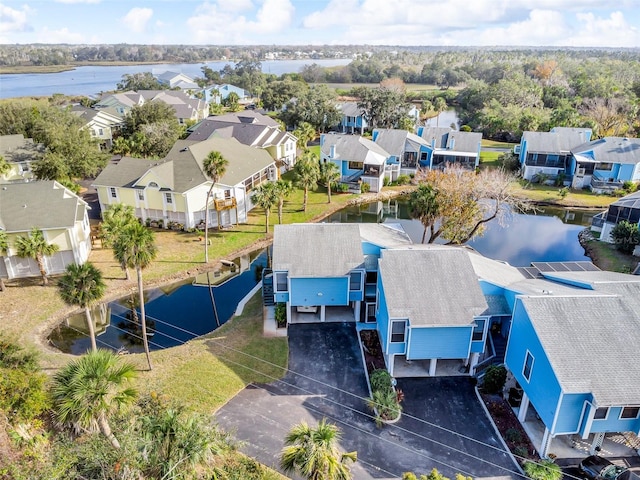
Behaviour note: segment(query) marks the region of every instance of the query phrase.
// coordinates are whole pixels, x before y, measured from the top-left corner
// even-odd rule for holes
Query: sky
[[[302,0],[0,0],[0,43],[143,44],[280,45],[347,45],[515,46],[640,47],[640,0]]]

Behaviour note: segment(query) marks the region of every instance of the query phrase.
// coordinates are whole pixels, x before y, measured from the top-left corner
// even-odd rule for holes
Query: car
[[[613,464],[612,462],[605,458],[596,455],[592,455],[582,460],[579,465],[579,469],[586,478],[593,480],[640,480],[640,476],[639,476],[627,468]]]

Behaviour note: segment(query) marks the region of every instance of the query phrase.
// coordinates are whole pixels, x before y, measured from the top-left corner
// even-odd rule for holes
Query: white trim
[[[620,412],[618,419],[619,420],[637,420],[640,416],[640,407],[638,406],[622,406]],[[634,408],[638,409],[638,412],[637,412],[635,417],[622,417],[623,413],[626,408]]]
[[[389,339],[389,344],[406,344],[407,337],[408,333],[408,321],[405,319],[390,319],[390,327],[389,334],[390,332]],[[403,341],[393,341],[393,323],[395,322],[400,322],[404,323]]]
[[[598,407],[595,409],[593,421],[597,421],[608,420],[609,415],[611,411],[611,407]],[[598,409],[601,409],[599,408],[606,409],[606,413],[604,417],[602,418],[596,418],[595,416],[597,412]]]

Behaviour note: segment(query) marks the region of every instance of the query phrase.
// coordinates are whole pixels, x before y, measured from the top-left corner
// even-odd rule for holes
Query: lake
[[[536,261],[590,261],[578,241],[578,234],[597,211],[546,208],[535,215],[512,214],[508,226],[502,227],[495,222],[490,222],[484,236],[475,239],[468,244],[486,257],[508,262],[514,266],[527,266]],[[217,327],[205,274],[198,277],[145,291],[148,328],[154,333],[149,339],[151,351],[171,347],[212,331]],[[225,267],[211,274],[209,280],[216,285],[212,288],[220,324],[229,321],[239,302],[259,282],[261,270],[267,265],[266,251],[257,251],[233,260],[237,268]],[[132,315],[137,299],[137,294],[94,308],[98,346],[137,352],[143,351],[140,334]],[[421,223],[409,218],[407,202],[401,201],[388,201],[346,208],[328,218],[328,222],[358,223],[363,222],[400,223],[415,243],[420,243],[423,230]],[[68,318],[53,331],[50,338],[52,344],[66,353],[81,354],[91,347],[85,329],[85,318],[83,313]]]
[[[235,65],[233,61],[218,61],[214,62],[191,64],[160,64],[113,66],[82,66],[70,71],[46,74],[0,74],[0,98],[31,96],[49,96],[55,93],[71,95],[97,96],[102,92],[113,91],[124,74],[129,74],[145,72],[161,73],[165,71],[173,71],[183,73],[192,77],[202,77],[201,68],[206,65],[216,71],[221,70],[227,64]],[[317,64],[323,67],[346,65],[352,61],[348,59],[323,59],[319,60],[305,59],[298,60],[273,60],[261,62],[263,73],[281,75],[285,73],[299,73],[305,65]]]

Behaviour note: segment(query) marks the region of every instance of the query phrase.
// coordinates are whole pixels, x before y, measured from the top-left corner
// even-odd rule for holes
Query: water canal
[[[267,254],[264,249],[233,260],[234,268],[228,266],[210,274],[207,280],[207,274],[144,292],[148,326],[153,335],[149,340],[151,350],[168,348],[213,331],[217,326],[208,286],[210,280],[220,324],[230,319],[240,301],[258,283],[262,269],[267,265]],[[506,227],[502,227],[496,222],[491,222],[483,236],[471,241],[469,245],[487,257],[508,262],[515,266],[526,266],[535,261],[568,261],[589,260],[578,241],[578,234],[597,211],[571,210],[556,208],[545,208],[536,214],[512,214]],[[137,306],[137,293],[94,308],[98,346],[116,350],[121,349],[131,352],[143,352],[140,330],[135,321]],[[409,219],[407,203],[400,201],[388,201],[346,208],[327,218],[329,222],[375,222],[400,223],[416,244],[421,241],[423,226],[417,221]],[[91,347],[86,332],[84,313],[67,318],[53,331],[50,338],[52,344],[65,353],[81,354]]]

